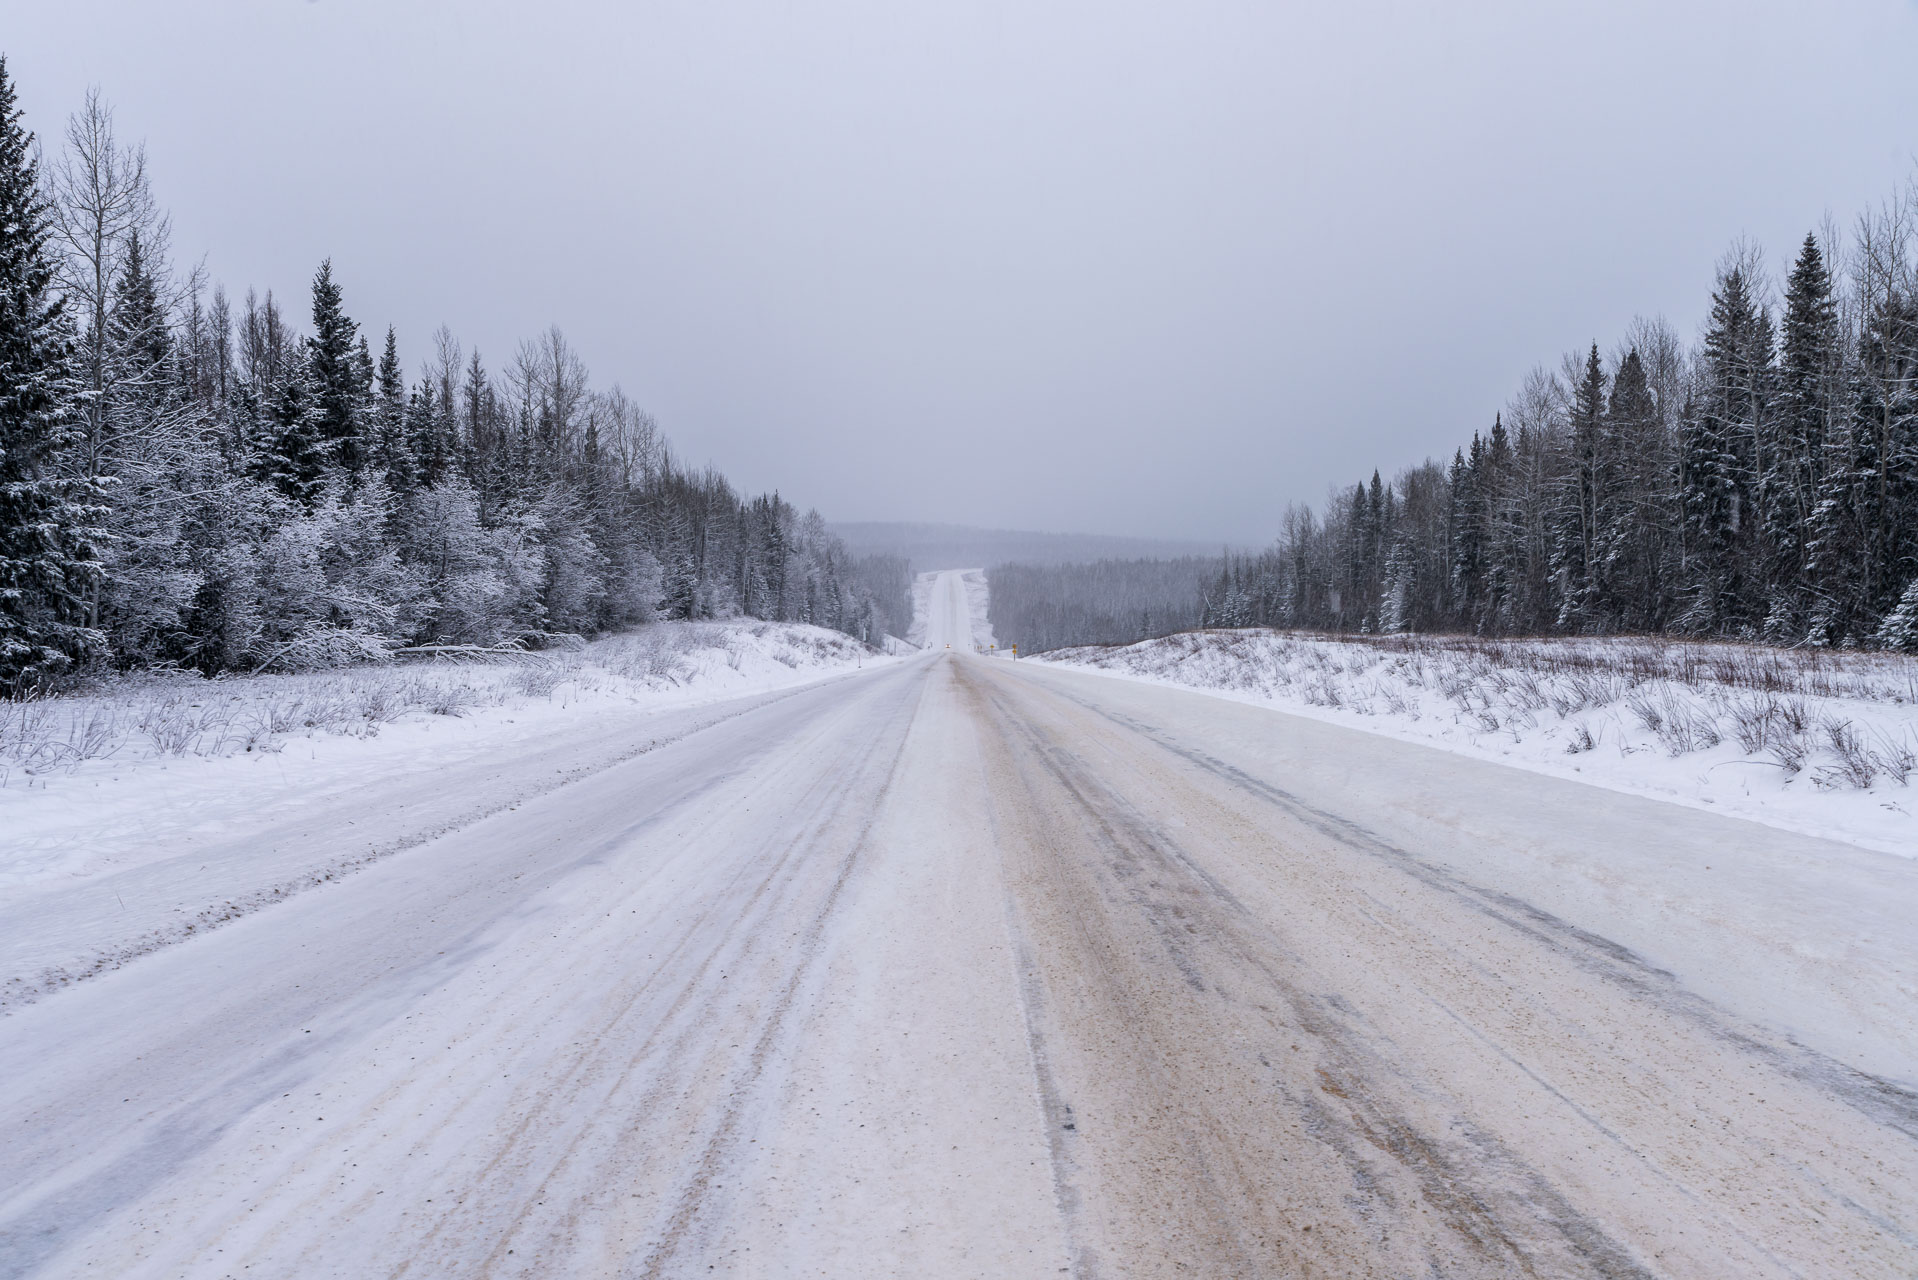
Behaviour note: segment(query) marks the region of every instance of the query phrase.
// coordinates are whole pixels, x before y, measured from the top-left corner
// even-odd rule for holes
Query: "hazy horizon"
[[[1285,504],[1450,450],[1490,421],[1529,370],[1594,341],[1608,350],[1635,314],[1664,315],[1689,340],[1709,303],[1713,262],[1741,235],[1763,246],[1775,270],[1829,214],[1842,230],[1911,175],[1918,89],[1909,73],[1918,6],[1899,0],[1822,7],[1633,4],[1575,14],[1512,3],[1428,11],[1394,4],[1279,12],[1242,4],[986,6],[935,12],[862,3],[782,7],[320,3],[163,8],[82,1],[10,15],[3,45],[30,126],[51,149],[91,84],[114,105],[122,138],[145,141],[179,264],[201,260],[232,294],[271,289],[302,319],[313,269],[330,255],[350,313],[370,335],[395,324],[410,372],[441,322],[500,370],[518,341],[558,322],[594,372],[652,410],[683,455],[844,522],[907,520],[1261,545]]]

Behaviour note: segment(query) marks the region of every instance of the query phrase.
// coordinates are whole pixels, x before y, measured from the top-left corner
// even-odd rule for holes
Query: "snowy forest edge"
[[[93,93],[53,145],[36,146],[0,66],[0,554],[0,687],[18,693],[57,689],[90,672],[169,667],[211,675],[308,670],[384,658],[404,649],[518,650],[562,645],[658,619],[756,618],[817,624],[874,645],[910,621],[904,560],[850,556],[816,512],[803,515],[776,493],[744,498],[719,472],[677,460],[655,422],[617,387],[599,390],[557,325],[521,345],[500,375],[442,326],[416,378],[408,379],[390,327],[376,350],[348,312],[330,261],[321,263],[310,288],[311,333],[301,334],[270,291],[235,302],[199,268],[178,272],[168,259],[169,221],[154,195],[143,148],[120,141],[110,107]]]

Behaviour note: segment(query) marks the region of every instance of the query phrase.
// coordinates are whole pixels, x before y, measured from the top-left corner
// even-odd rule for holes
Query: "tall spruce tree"
[[[192,500],[182,496],[205,491],[217,466],[204,415],[189,403],[179,355],[143,239],[131,233],[106,324],[106,402],[90,463],[111,478],[103,555],[105,577],[91,621],[106,632],[118,661],[150,662],[179,655],[182,617],[199,585],[184,538],[184,518]]]
[[[1635,347],[1620,362],[1613,380],[1607,412],[1608,434],[1615,468],[1610,493],[1599,509],[1598,558],[1603,567],[1604,594],[1600,610],[1608,628],[1640,632],[1661,630],[1669,621],[1670,587],[1668,572],[1670,511],[1673,497],[1665,431],[1644,363]]]
[[[287,361],[267,409],[268,424],[262,453],[258,461],[258,474],[282,494],[312,508],[318,501],[329,461],[327,442],[321,432],[314,382],[305,355],[297,355]]]
[[[367,460],[368,450],[362,437],[365,375],[357,350],[358,328],[343,311],[342,296],[327,258],[316,275],[312,287],[312,314],[314,333],[308,344],[306,362],[311,385],[313,426],[329,459],[356,475]]]
[[[1569,442],[1570,466],[1554,521],[1553,562],[1560,581],[1557,626],[1574,631],[1602,629],[1599,538],[1610,463],[1607,419],[1605,411],[1606,381],[1595,341],[1590,349],[1582,376],[1573,388]]]
[[[1720,271],[1705,339],[1699,396],[1683,433],[1683,478],[1691,595],[1687,628],[1711,634],[1733,634],[1753,626],[1756,601],[1763,595],[1764,549],[1760,478],[1770,475],[1771,451],[1767,449],[1772,342],[1769,320],[1753,296],[1752,282],[1744,265],[1734,263]]]
[[[430,487],[439,484],[447,477],[453,462],[451,447],[443,431],[443,417],[434,380],[423,377],[416,385],[407,403],[404,434],[408,451],[416,462],[420,484]]]
[[[1519,599],[1525,577],[1525,556],[1522,495],[1519,491],[1518,453],[1499,414],[1487,436],[1481,470],[1487,550],[1479,630],[1489,633],[1510,633],[1520,612]]]
[[[1857,385],[1851,421],[1849,483],[1852,506],[1862,548],[1863,581],[1858,586],[1854,621],[1857,631],[1873,631],[1897,603],[1907,582],[1918,579],[1918,295],[1893,286],[1866,312],[1854,374]]]
[[[398,355],[395,331],[389,326],[375,376],[374,429],[371,433],[376,463],[381,469],[392,493],[403,497],[411,492],[419,482],[418,465],[406,433],[406,389]]]
[[[1480,437],[1475,431],[1471,444],[1469,463],[1463,449],[1457,450],[1449,472],[1448,535],[1450,544],[1449,575],[1454,612],[1451,624],[1467,631],[1479,630],[1479,604],[1482,596],[1485,555],[1485,506],[1481,480],[1484,448]]]
[[[1767,488],[1767,536],[1772,556],[1767,572],[1773,584],[1773,600],[1767,619],[1767,635],[1784,639],[1802,633],[1814,589],[1807,579],[1809,548],[1820,492],[1825,482],[1830,421],[1838,395],[1838,323],[1831,278],[1816,238],[1808,232],[1788,280],[1780,338],[1775,476]]]
[[[26,131],[4,57],[0,57],[0,686],[14,692],[36,685],[102,648],[103,636],[85,623],[89,594],[100,578],[96,524],[103,506],[100,491],[90,478],[58,475],[56,453],[68,440],[75,396],[67,374],[73,342],[54,291],[47,216],[39,186],[31,134]]]

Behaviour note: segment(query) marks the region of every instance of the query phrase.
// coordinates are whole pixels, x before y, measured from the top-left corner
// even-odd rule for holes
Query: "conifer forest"
[[[118,138],[112,111],[97,94],[38,152],[0,61],[0,688],[33,689],[90,666],[172,666],[210,674],[309,669],[382,656],[404,646],[544,646],[657,619],[753,617],[814,623],[869,641],[907,629],[906,566],[897,559],[849,556],[816,513],[802,514],[777,494],[740,495],[721,473],[676,459],[657,423],[617,387],[599,389],[557,325],[524,342],[498,370],[442,327],[429,352],[402,355],[393,332],[355,320],[332,262],[321,262],[297,307],[249,288],[241,298],[168,260],[168,219],[155,200],[143,150]]]
[[[522,343],[497,370],[443,326],[425,353],[403,354],[392,329],[354,319],[336,265],[322,261],[296,307],[250,287],[237,299],[201,270],[177,268],[141,148],[120,141],[110,107],[96,94],[39,150],[0,69],[0,288],[7,383],[0,404],[0,684],[21,691],[91,667],[171,666],[210,674],[319,668],[421,645],[539,646],[664,618],[751,617],[812,622],[870,641],[907,630],[909,565],[901,555],[851,556],[816,513],[802,514],[777,494],[741,495],[716,469],[686,466],[649,415],[617,386],[600,390],[557,325]],[[1708,325],[1695,344],[1656,318],[1529,376],[1507,406],[1447,460],[1432,460],[1275,513],[1276,541],[1261,552],[1227,552],[1196,595],[1166,592],[1186,566],[1109,562],[1045,574],[998,566],[1000,627],[1033,647],[1128,640],[1189,626],[1274,625],[1337,632],[1525,636],[1645,633],[1851,647],[1918,648],[1918,200],[1906,191],[1859,219],[1851,235],[1809,234],[1776,277],[1759,247],[1740,243],[1717,266]]]
[[[1641,318],[1605,352],[1597,344],[1531,373],[1509,404],[1446,461],[1432,460],[1331,493],[1321,512],[1295,503],[1278,515],[1275,543],[1256,553],[1226,553],[1193,601],[1165,599],[1169,563],[1109,561],[1050,571],[1012,564],[995,569],[994,625],[1033,652],[1079,644],[1124,643],[1189,627],[1273,626],[1339,633],[1452,633],[1495,637],[1640,634],[1914,651],[1918,640],[1918,185],[1860,219],[1851,238],[1808,233],[1779,283],[1756,246],[1737,245],[1717,266],[1706,332],[1690,345],[1667,322]]]
[[[1322,513],[1296,506],[1285,511],[1275,546],[1257,554],[1230,557],[1205,600],[1209,626],[1269,624],[1344,632],[1454,632],[1498,636],[1660,634],[1910,650],[1918,646],[1918,273],[1913,254],[1918,187],[1860,218],[1851,237],[1808,234],[1779,281],[1756,246],[1738,245],[1717,266],[1707,329],[1693,345],[1660,320],[1639,320],[1603,353],[1596,342],[1555,369],[1536,369],[1501,413],[1444,462],[1435,460],[1334,493]]]

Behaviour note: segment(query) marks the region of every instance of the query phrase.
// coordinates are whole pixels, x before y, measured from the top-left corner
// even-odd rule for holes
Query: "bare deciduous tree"
[[[57,237],[62,253],[59,281],[68,299],[68,312],[80,322],[84,376],[91,396],[82,409],[87,445],[83,468],[89,475],[99,475],[104,460],[108,391],[112,373],[108,350],[108,321],[115,285],[136,236],[151,263],[165,263],[170,235],[170,220],[158,207],[151,189],[144,144],[123,145],[115,134],[113,110],[97,89],[89,89],[83,106],[67,122],[63,149],[47,170]]]

